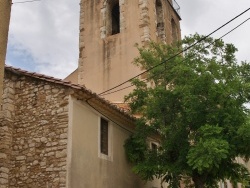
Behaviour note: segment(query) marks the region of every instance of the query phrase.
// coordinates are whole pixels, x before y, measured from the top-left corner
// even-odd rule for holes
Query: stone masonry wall
[[[147,0],[139,0],[140,16],[140,22],[139,26],[142,30],[141,39],[142,44],[144,45],[151,40],[150,28],[150,24],[149,7],[149,1]]]
[[[0,188],[7,188],[9,183],[9,174],[11,167],[11,160],[10,160],[12,152],[11,148],[12,144],[13,124],[13,119],[15,115],[14,110],[14,100],[15,96],[14,87],[14,82],[10,80],[5,80],[3,93],[2,98],[3,105],[0,108]]]
[[[4,129],[10,129],[13,127],[10,163],[11,167],[2,169],[0,166],[0,181],[1,179],[1,173],[6,172],[5,179],[9,179],[8,186],[0,187],[1,188],[12,188],[17,187],[24,188],[43,188],[66,187],[66,170],[68,119],[68,96],[65,88],[45,82],[27,77],[16,77],[7,72],[6,77],[7,83],[6,88],[14,79],[15,83],[13,85],[15,106],[13,106],[15,114],[12,125]]]

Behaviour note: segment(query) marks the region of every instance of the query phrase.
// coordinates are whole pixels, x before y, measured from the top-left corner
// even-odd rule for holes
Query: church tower
[[[181,38],[179,21],[181,20],[179,13],[179,5],[173,0],[81,0],[80,25],[80,38],[79,64],[77,72],[78,78],[78,84],[83,84],[89,89],[97,93],[105,91],[133,77],[141,72],[132,62],[139,54],[135,44],[139,44],[139,46],[145,46],[148,41],[154,41],[170,43]],[[123,98],[133,89],[131,87],[112,94],[106,95],[105,98],[113,102],[123,102]],[[130,82],[120,87],[123,88],[130,85]]]

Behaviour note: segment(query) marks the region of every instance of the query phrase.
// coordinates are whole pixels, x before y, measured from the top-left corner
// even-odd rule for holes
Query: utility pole
[[[8,37],[9,26],[10,20],[10,16],[11,10],[12,0],[0,0],[0,106],[1,108],[2,100],[3,87],[4,75],[4,71],[6,54]]]

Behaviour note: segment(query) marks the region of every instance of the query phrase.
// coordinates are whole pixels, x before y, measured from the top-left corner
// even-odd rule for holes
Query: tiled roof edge
[[[75,84],[71,83],[71,82],[56,78],[42,74],[37,73],[35,72],[31,72],[10,66],[5,65],[5,70],[12,72],[15,74],[22,75],[38,79],[49,82],[54,83],[68,87],[78,90],[79,90],[83,91],[87,93],[92,97],[89,98],[94,98],[107,105],[111,108],[115,110],[129,118],[134,119],[134,117],[121,108],[120,108],[116,105],[113,104],[107,100],[103,98],[102,98],[95,93],[88,89],[83,85]]]

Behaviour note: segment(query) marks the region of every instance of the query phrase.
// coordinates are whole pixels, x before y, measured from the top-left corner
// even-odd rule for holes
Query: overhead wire
[[[250,18],[248,18],[242,22],[232,29],[217,39],[213,42],[209,44],[203,48],[198,51],[199,52],[207,48],[215,43],[215,41],[217,41],[223,38],[238,28],[248,21],[250,20]],[[134,86],[133,84],[130,85],[125,87],[111,92],[102,94],[98,94],[101,96],[104,96],[118,92]],[[151,79],[154,78],[155,75],[146,79],[145,79],[141,81],[146,82]],[[185,61],[188,58],[184,58],[181,62],[180,60],[180,63]],[[165,72],[167,70],[162,70],[164,71],[160,72],[160,74]],[[158,65],[160,65],[164,64],[162,63],[160,64]]]
[[[132,133],[134,132],[130,130],[121,125],[117,122],[116,122],[104,114],[99,110],[95,107],[89,103],[89,99],[85,100],[85,102],[92,108],[100,114],[105,118],[110,121],[117,125],[121,128],[125,130],[130,133]]]
[[[88,105],[99,113],[104,117],[106,118],[117,125],[121,128],[129,132],[129,133],[133,133],[132,131],[128,129],[116,122],[112,120],[112,119],[105,115],[92,105],[89,102],[90,99],[92,99],[92,97],[84,101],[88,104]],[[245,23],[250,20],[250,18],[248,18],[242,22],[232,29],[213,42],[204,47],[205,48],[200,49],[200,51],[205,49],[212,45],[217,41],[223,38],[241,26]],[[134,85],[129,85],[131,86],[128,86],[124,88],[117,90],[113,92],[107,93],[109,94],[103,94],[106,95],[117,92],[121,90],[126,89],[133,86]],[[163,70],[161,73],[165,72],[167,70]],[[185,59],[180,62],[182,62],[186,60],[186,57]],[[156,138],[150,137],[151,139],[155,139]],[[145,81],[149,79],[144,79],[144,81]]]
[[[88,99],[84,101],[90,106],[90,107],[103,116],[103,117],[112,122],[119,127],[124,130],[130,133],[131,134],[135,133],[133,131],[128,129],[124,126],[113,120],[106,115],[104,114],[99,110],[92,105],[88,102]],[[155,141],[159,141],[159,140],[152,136],[147,137]]]
[[[21,1],[17,2],[12,2],[12,4],[19,4],[30,3],[39,1],[43,1],[41,0],[29,0],[25,1]]]
[[[133,77],[125,81],[118,85],[103,92],[98,94],[98,95],[102,96],[107,95],[118,92],[125,89],[132,87],[134,85],[127,86],[118,90],[112,91],[114,92],[109,92],[125,84],[142,75],[159,66],[164,64],[168,61],[176,57],[186,51],[193,47],[207,38],[233,21],[244,14],[250,10],[250,8],[247,9],[236,16],[218,28],[209,34],[199,40],[193,44],[182,50],[173,56],[152,67]],[[20,4],[29,3],[41,1],[43,0],[26,0],[28,1],[12,2],[12,4]],[[250,19],[249,17],[248,19],[243,22],[233,29],[221,37],[218,39],[220,39],[227,35],[242,25],[247,21]],[[103,115],[105,114],[103,114],[94,107],[88,102],[91,98],[90,98],[85,101],[85,102],[94,109]],[[148,78],[143,81],[150,79]],[[125,129],[130,132],[132,131]],[[119,126],[123,128],[125,127],[121,126]],[[116,122],[113,123],[117,124]],[[163,73],[165,71],[164,69]],[[210,45],[212,45],[211,43]],[[110,93],[107,93],[108,92]]]
[[[158,64],[150,68],[135,76],[121,83],[116,86],[109,89],[98,94],[99,95],[101,96],[108,92],[113,90],[127,83],[132,81],[134,79],[144,74],[161,65],[166,63],[168,61],[176,57],[186,51],[192,48],[199,43],[203,41],[207,38],[209,37],[224,27],[236,19],[244,14],[250,10],[250,8],[247,9],[236,16],[218,28],[202,38],[193,44],[187,47],[174,55]]]

